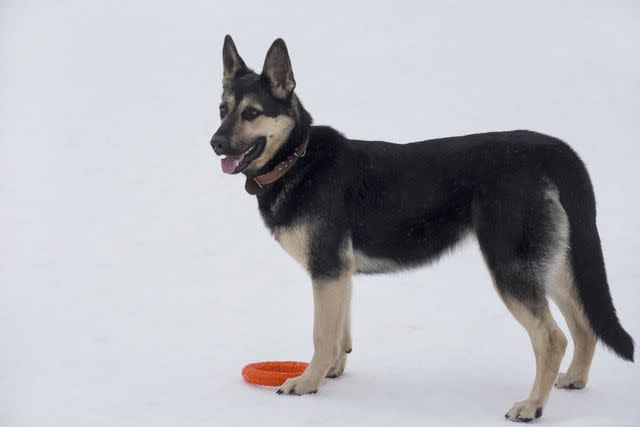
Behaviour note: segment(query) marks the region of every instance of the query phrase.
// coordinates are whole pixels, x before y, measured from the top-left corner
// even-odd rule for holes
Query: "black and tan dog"
[[[245,173],[247,192],[256,194],[260,212],[268,228],[285,250],[306,268],[312,280],[315,306],[314,355],[304,375],[288,380],[278,391],[279,395],[316,393],[324,378],[340,376],[351,351],[350,302],[352,276],[357,273],[382,273],[421,266],[445,253],[470,232],[476,236],[497,290],[516,319],[527,329],[535,353],[536,375],[529,398],[514,405],[505,416],[511,420],[529,421],[540,416],[554,382],[558,388],[584,388],[598,338],[625,360],[633,360],[634,342],[619,324],[609,291],[597,228],[594,193],[585,166],[570,147],[558,139],[529,131],[496,132],[431,140],[400,145],[385,142],[350,140],[329,127],[311,126],[312,120],[294,92],[295,82],[287,49],[280,38],[269,48],[261,75],[249,70],[241,58],[231,38],[226,36],[223,49],[223,93],[220,108],[221,126],[210,141],[216,154],[226,156],[221,160],[224,173]],[[549,312],[547,295],[555,301],[567,321],[576,348],[568,372],[557,374],[568,342]]]

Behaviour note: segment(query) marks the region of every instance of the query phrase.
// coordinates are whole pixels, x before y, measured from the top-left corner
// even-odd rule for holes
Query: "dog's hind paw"
[[[311,381],[307,376],[306,378],[304,374],[297,377],[287,379],[283,385],[278,389],[276,393],[279,394],[297,395],[312,394],[317,392],[319,385],[316,381]]]
[[[505,414],[505,418],[509,420],[519,422],[529,422],[537,418],[541,417],[542,413],[542,405],[537,402],[527,400],[518,402]]]
[[[580,376],[570,374],[569,372],[565,373],[560,373],[556,381],[555,386],[560,389],[581,389],[585,387],[587,382],[585,378]]]

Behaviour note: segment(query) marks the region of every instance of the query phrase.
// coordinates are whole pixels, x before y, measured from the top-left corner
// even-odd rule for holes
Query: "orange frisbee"
[[[271,361],[267,362],[252,363],[245,366],[242,370],[242,375],[245,380],[252,384],[267,386],[280,386],[289,378],[297,377],[302,374],[308,365],[308,363],[291,361]]]

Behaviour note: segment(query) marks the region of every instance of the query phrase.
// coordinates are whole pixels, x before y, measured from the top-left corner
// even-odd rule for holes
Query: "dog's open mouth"
[[[235,174],[242,171],[254,160],[261,155],[265,146],[265,142],[264,138],[261,138],[248,150],[242,154],[236,155],[226,155],[221,160],[221,166],[224,173],[229,174]]]

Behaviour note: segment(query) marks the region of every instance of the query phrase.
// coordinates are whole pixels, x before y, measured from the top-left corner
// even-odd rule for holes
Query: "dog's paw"
[[[512,421],[521,422],[529,422],[537,418],[541,417],[542,413],[542,405],[537,402],[527,400],[518,402],[505,414],[505,418]]]
[[[336,362],[328,372],[326,376],[328,378],[336,378],[340,376],[344,371],[346,365],[347,357],[347,353],[345,352],[339,356]]]
[[[319,385],[316,381],[312,381],[307,377],[303,375],[294,378],[290,378],[286,380],[284,384],[278,389],[276,393],[279,394],[297,395],[312,394],[317,392]]]
[[[583,389],[586,385],[586,379],[580,376],[576,375],[572,375],[572,374],[568,372],[566,373],[560,373],[556,381],[555,386],[560,389]]]

